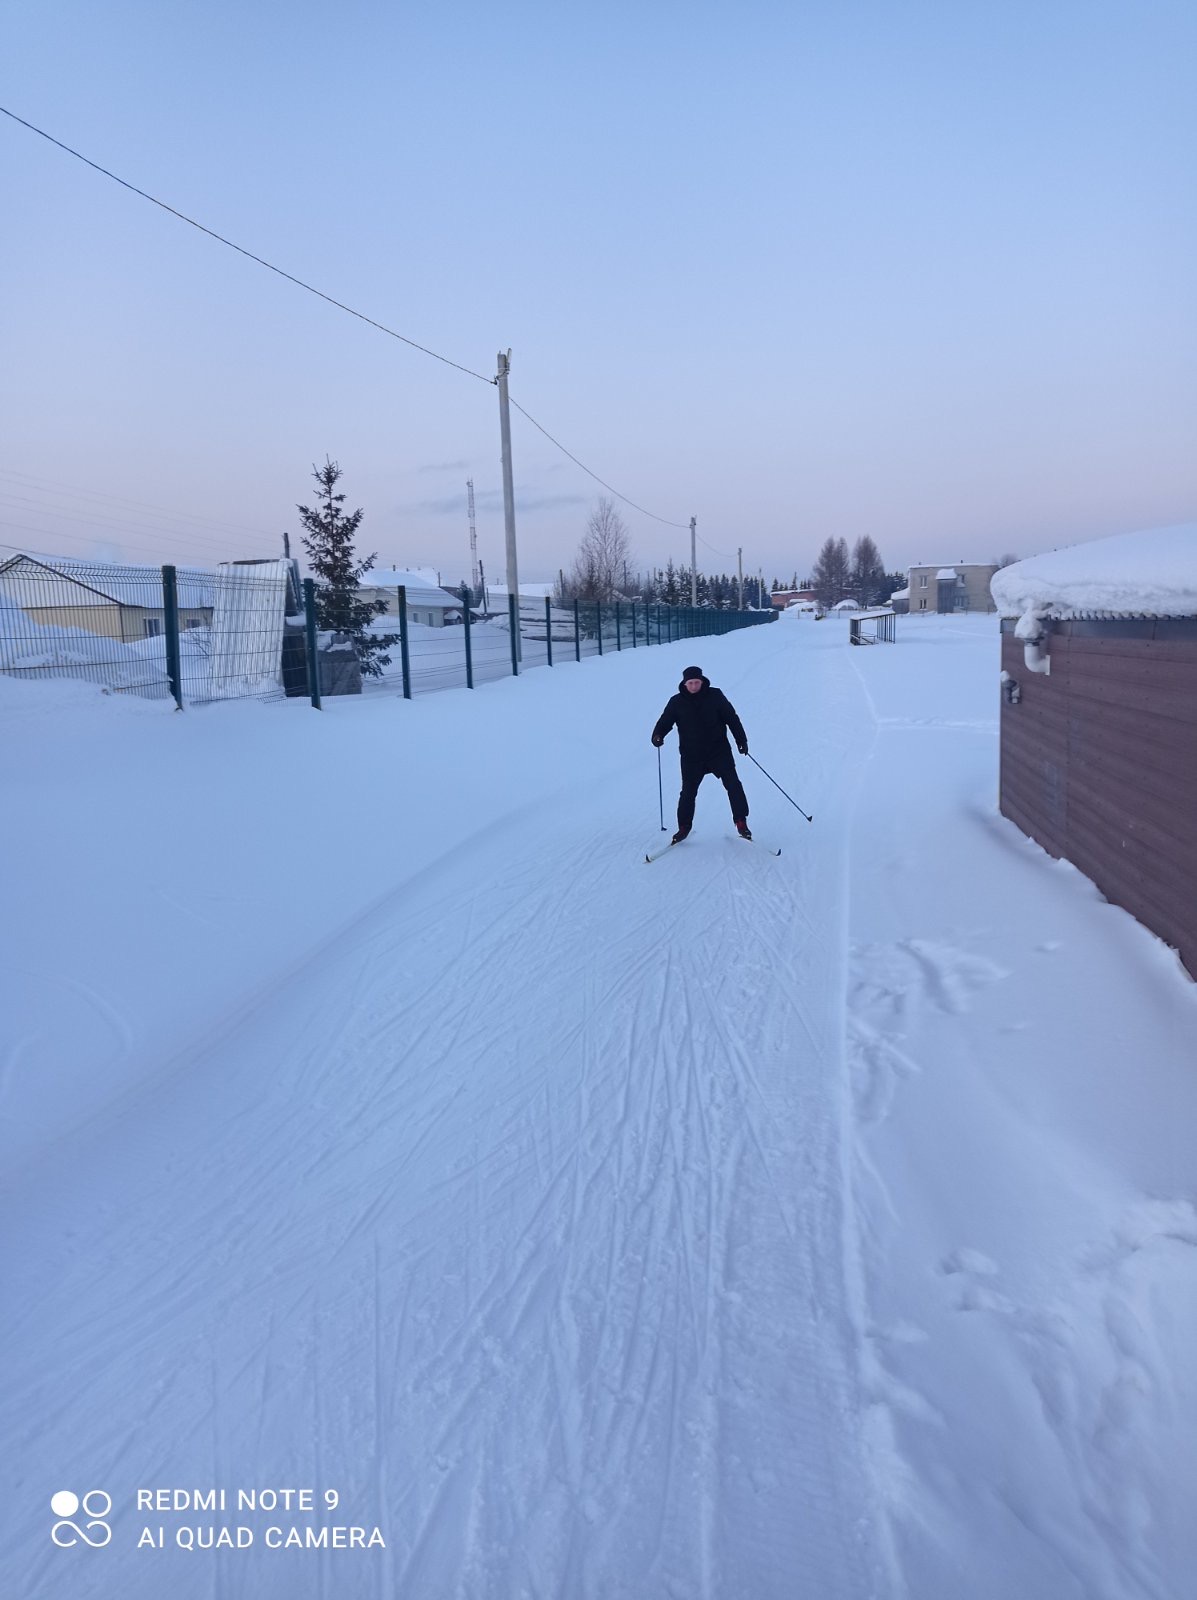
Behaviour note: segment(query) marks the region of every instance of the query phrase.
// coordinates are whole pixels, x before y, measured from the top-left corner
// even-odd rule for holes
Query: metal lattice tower
[[[472,591],[476,595],[480,592],[481,586],[477,549],[477,541],[475,521],[475,504],[473,479],[467,481],[471,568],[471,583]]]

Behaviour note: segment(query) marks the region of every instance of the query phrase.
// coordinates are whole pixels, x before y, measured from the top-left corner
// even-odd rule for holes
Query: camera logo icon
[[[105,1491],[92,1489],[80,1496],[69,1490],[58,1491],[51,1497],[50,1506],[56,1520],[51,1531],[52,1541],[61,1548],[71,1548],[81,1543],[99,1549],[109,1543],[112,1536],[111,1528],[106,1520],[112,1509],[112,1498]],[[82,1524],[74,1519],[81,1513],[85,1520]]]

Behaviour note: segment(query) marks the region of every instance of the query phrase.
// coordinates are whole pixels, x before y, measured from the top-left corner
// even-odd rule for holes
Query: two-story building
[[[957,562],[953,564],[936,563],[915,565],[909,569],[908,604],[909,614],[948,614],[964,612],[992,612],[996,610],[990,591],[990,580],[999,569],[996,563],[981,564]]]

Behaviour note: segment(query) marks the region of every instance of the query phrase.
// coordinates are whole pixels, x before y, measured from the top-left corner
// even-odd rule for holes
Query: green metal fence
[[[172,700],[180,707],[228,699],[301,697],[319,708],[329,696],[359,693],[413,694],[480,684],[543,666],[555,668],[596,656],[729,632],[775,620],[774,610],[743,612],[646,604],[638,601],[554,605],[549,599],[510,598],[491,614],[467,593],[442,626],[412,622],[406,591],[398,590],[398,615],[378,619],[377,631],[401,636],[378,676],[363,675],[351,639],[318,631],[312,580],[300,582],[296,563],[280,560],[226,563],[214,570],[138,567],[17,555],[0,564],[0,672],[29,680],[78,679],[118,692]]]
[[[556,667],[596,656],[724,633],[775,621],[777,611],[738,611],[666,606],[623,600],[606,604],[574,602],[562,607],[545,598],[522,597],[517,607],[512,596],[488,615],[466,590],[458,617],[438,626],[411,624],[401,599],[398,622],[409,667],[402,688],[407,696],[451,687],[472,687],[543,666]],[[395,658],[380,678],[364,684],[368,693],[397,692],[401,677]],[[397,620],[392,614],[378,623],[378,631],[395,630]]]
[[[297,659],[288,647],[288,610],[298,611],[297,589],[290,562],[227,563],[213,570],[142,567],[16,555],[0,563],[0,672],[28,680],[73,679],[148,698],[173,698],[178,705],[244,697],[282,697],[287,691],[287,673],[297,660],[307,689],[302,643]]]

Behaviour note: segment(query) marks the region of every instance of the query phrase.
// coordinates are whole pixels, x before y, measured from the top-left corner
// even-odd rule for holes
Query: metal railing
[[[359,692],[413,694],[466,686],[605,654],[723,633],[776,620],[776,611],[737,611],[655,605],[636,601],[555,605],[548,599],[508,598],[506,610],[488,615],[466,590],[459,610],[440,626],[410,620],[407,590],[398,589],[398,616],[380,617],[375,631],[400,635],[378,677],[363,673],[350,639],[317,631],[313,581],[299,582],[297,565],[285,560],[227,563],[213,570],[137,567],[17,555],[0,564],[0,673],[32,680],[79,679],[121,693],[174,700],[179,708],[227,699],[302,697],[318,708],[328,696]]]
[[[400,600],[398,622],[405,643],[409,669],[405,674],[395,657],[380,677],[364,683],[367,693],[401,692],[407,696],[453,687],[470,687],[544,666],[550,667],[625,650],[720,634],[777,620],[775,611],[738,611],[668,606],[629,601],[556,605],[549,599],[507,596],[507,609],[485,615],[467,588],[463,596],[459,619],[436,625],[415,624],[408,620],[405,599]],[[397,620],[392,614],[375,624],[379,632],[395,629]]]

